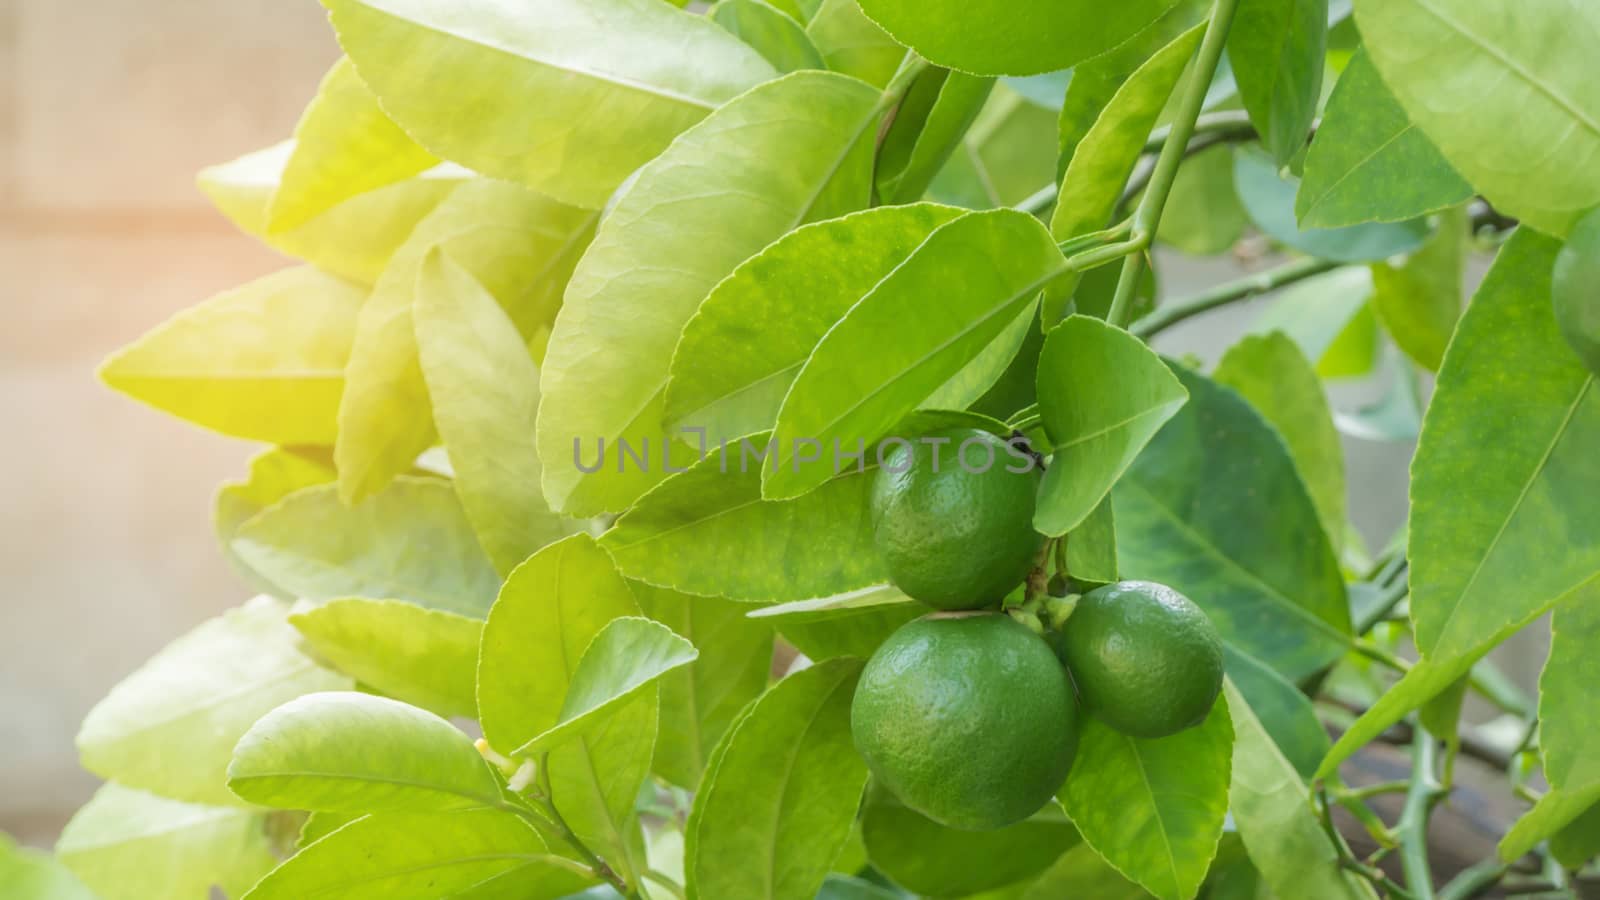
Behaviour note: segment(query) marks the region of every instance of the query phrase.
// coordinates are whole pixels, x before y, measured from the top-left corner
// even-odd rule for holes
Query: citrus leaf
[[[1311,778],[1330,746],[1328,734],[1307,696],[1267,665],[1242,653],[1236,647],[1224,645],[1225,671],[1230,682],[1248,704],[1252,714],[1270,737],[1279,752],[1303,778]]]
[[[1119,578],[1119,565],[1116,543],[1114,507],[1112,497],[1107,495],[1080,524],[1069,532],[1066,539],[1068,571],[1076,579],[1104,583],[1116,582]]]
[[[1463,316],[1439,374],[1412,469],[1409,545],[1412,622],[1423,660],[1338,740],[1320,771],[1329,772],[1359,746],[1453,683],[1492,647],[1557,604],[1593,587],[1600,567],[1600,510],[1585,500],[1600,482],[1600,459],[1587,450],[1600,436],[1600,395],[1593,375],[1565,347],[1550,305],[1551,271],[1559,244],[1536,233],[1520,230],[1506,243]],[[1519,426],[1510,432],[1493,425],[1512,415]]]
[[[911,203],[922,197],[939,170],[956,150],[989,97],[995,80],[937,68],[926,72],[914,82],[899,107],[880,145],[875,185],[881,201],[886,204]]]
[[[961,143],[929,187],[929,199],[971,209],[1019,205],[1045,188],[1054,189],[1057,156],[1050,140],[1056,129],[1056,110],[1036,104],[1003,83],[996,85]]]
[[[1219,254],[1233,246],[1243,235],[1248,218],[1238,198],[1234,182],[1232,147],[1218,146],[1198,153],[1186,160],[1176,175],[1157,233],[1158,240],[1187,254],[1199,256]]]
[[[761,0],[719,0],[709,13],[710,19],[754,49],[781,74],[803,69],[820,69],[824,67],[821,55],[799,22],[787,14]]]
[[[879,93],[858,81],[831,73],[798,72],[761,86],[725,106],[678,139],[668,151],[646,166],[619,196],[573,276],[554,329],[544,367],[538,434],[545,495],[556,509],[578,515],[624,509],[665,474],[662,466],[581,471],[574,444],[612,443],[625,438],[636,448],[656,444],[659,457],[669,444],[662,425],[663,396],[673,352],[684,325],[710,290],[739,264],[777,238],[807,221],[829,218],[867,205]]]
[[[1282,896],[1306,897],[1312,900],[1372,900],[1375,896],[1368,882],[1341,868],[1340,855],[1315,815],[1302,775],[1280,750],[1234,684],[1230,680],[1224,685],[1234,733],[1230,795],[1232,817],[1253,863],[1274,892]]]
[[[936,228],[961,214],[958,209],[932,204],[878,208],[808,225],[790,232],[744,262],[712,290],[685,326],[673,356],[665,400],[665,418],[677,428],[705,428],[708,440],[718,443],[771,428],[792,381],[818,342],[845,313],[926,239]]]
[[[1598,665],[1593,649],[1600,638],[1600,584],[1593,584],[1562,603],[1552,617],[1550,651],[1539,681],[1539,748],[1550,790],[1533,809],[1514,825],[1499,847],[1501,858],[1512,861],[1530,851],[1537,842],[1554,836],[1600,801],[1600,766],[1592,749],[1593,732],[1600,710],[1593,694]]]
[[[396,479],[386,490],[356,507],[342,505],[334,485],[320,485],[298,490],[240,526],[233,542],[234,551],[253,569],[301,598],[317,601],[356,596],[407,601],[428,608],[482,617],[501,581],[481,549],[449,483],[439,479],[407,476]]]
[[[860,79],[878,87],[886,86],[904,57],[905,50],[863,14],[856,0],[820,0],[806,26],[807,34],[821,54],[828,69]]]
[[[1366,262],[1412,251],[1423,244],[1429,231],[1425,220],[1417,219],[1397,223],[1371,222],[1341,228],[1319,229],[1301,229],[1295,220],[1294,205],[1298,184],[1295,179],[1280,177],[1274,163],[1262,153],[1242,150],[1235,154],[1235,183],[1241,200],[1252,221],[1270,238],[1303,253],[1339,262]]]
[[[508,813],[491,808],[441,813],[385,812],[364,816],[311,845],[273,870],[243,900],[302,900],[309,897],[338,897],[342,900],[436,900],[443,897],[468,897],[485,900],[552,900],[578,892],[595,880],[579,874],[571,861],[552,854],[541,837],[523,821]]]
[[[536,550],[581,528],[581,523],[551,513],[540,490],[540,466],[533,438],[539,394],[539,374],[524,339],[513,322],[481,284],[437,247],[429,253],[418,272],[413,318],[421,367],[437,425],[450,459],[455,490],[483,548],[499,572],[505,575]]]
[[[398,601],[346,597],[292,613],[289,620],[317,656],[369,688],[444,716],[476,717],[475,678],[483,621]]]
[[[178,802],[112,783],[102,786],[65,826],[56,847],[57,858],[102,900],[148,900],[154,896],[174,900],[210,900],[215,884],[230,896],[240,896],[277,862],[266,832],[266,817],[261,811]]]
[[[1050,226],[1055,239],[1062,241],[1106,228],[1119,203],[1122,191],[1140,158],[1150,134],[1200,41],[1205,26],[1197,25],[1174,38],[1131,73],[1099,111],[1093,124],[1076,144],[1065,169]],[[1078,279],[1069,277],[1054,285],[1043,316],[1047,327],[1060,321]]]
[[[861,661],[836,659],[788,676],[755,701],[718,747],[717,761],[697,795],[686,840],[685,868],[689,898],[741,897],[756,900],[812,900],[851,829],[868,773],[850,739],[850,704]]]
[[[701,462],[659,484],[622,515],[600,541],[626,576],[687,593],[750,602],[777,602],[826,596],[884,581],[883,565],[872,550],[869,496],[876,465],[871,449],[864,452],[861,472],[849,470],[812,493],[790,500],[762,500],[760,475],[770,464],[756,455],[772,452],[763,433],[716,449]]]
[[[1092,716],[1082,716],[1077,756],[1059,798],[1087,844],[1122,874],[1163,900],[1194,898],[1216,852],[1228,808],[1229,774],[1234,738],[1228,703],[1221,696],[1202,725],[1156,740],[1132,738],[1118,733]]]
[[[1470,0],[1358,0],[1355,18],[1374,66],[1410,116],[1458,172],[1501,211],[1552,235],[1564,235],[1580,214],[1600,202],[1600,179],[1591,163],[1600,153],[1600,85],[1581,74],[1590,55],[1591,37],[1600,27],[1600,11],[1590,5],[1548,0],[1518,5],[1514,15],[1497,5]]]
[[[1392,222],[1408,220],[1461,203],[1471,197],[1474,189],[1461,178],[1398,104],[1362,48],[1348,63],[1328,102],[1327,109],[1305,159],[1304,174],[1295,202],[1296,217],[1304,228],[1324,228],[1349,226],[1372,221]]]
[[[272,583],[249,567],[232,549],[232,540],[243,523],[298,489],[335,482],[337,475],[329,448],[271,448],[251,457],[246,480],[224,483],[215,496],[213,507],[213,526],[221,549],[237,573],[258,590],[288,599],[294,599],[292,593]]]
[[[1402,261],[1374,263],[1372,306],[1380,321],[1398,346],[1415,362],[1431,371],[1437,372],[1461,312],[1463,270],[1469,234],[1469,224],[1464,209],[1442,213],[1436,232],[1423,247]]]
[[[1342,574],[1314,507],[1281,437],[1234,391],[1182,368],[1175,370],[1189,393],[1189,402],[1156,436],[1113,491],[1119,560],[1122,576],[1184,586],[1182,592],[1208,613],[1229,646],[1265,664],[1294,683],[1317,672],[1341,657],[1349,645],[1350,621]]]
[[[1076,831],[1053,801],[1040,812],[1017,824],[985,832],[963,831],[940,825],[905,806],[885,788],[870,789],[861,814],[861,829],[868,855],[874,867],[900,886],[920,894],[937,897],[967,896],[1022,882],[1044,872],[1069,849],[1080,842]]]
[[[826,482],[833,464],[826,453],[810,465],[799,459],[800,445],[811,441],[822,448],[874,443],[973,359],[1034,303],[1040,290],[1065,270],[1065,262],[1045,228],[1029,215],[1010,209],[965,214],[935,230],[910,257],[867,294],[819,343],[796,378],[782,406],[774,433],[777,450],[773,467],[763,473],[762,495],[774,500],[797,496]],[[947,296],[946,302],[929,306],[928,297]],[[951,283],[962,285],[960,292],[948,293]]]
[[[1058,537],[1078,527],[1093,512],[1154,435],[1186,403],[1187,391],[1157,355],[1129,333],[1088,316],[1071,316],[1049,333],[1039,360],[1038,389],[1040,414],[1054,454],[1042,482],[1034,518],[1035,528],[1045,534]]]
[[[7,886],[9,900],[98,900],[85,885],[67,868],[47,853],[25,847],[19,847],[7,836],[0,834],[0,883]]]
[[[1081,843],[1065,853],[1043,874],[1016,894],[1017,900],[1054,900],[1065,897],[1093,897],[1097,900],[1147,900],[1150,895],[1138,885],[1127,880],[1088,845]],[[1008,898],[1013,896],[1008,892],[1000,896]]]
[[[1600,854],[1600,802],[1586,810],[1549,838],[1550,855],[1571,871],[1579,869]]]
[[[797,622],[814,622],[846,617],[874,607],[891,606],[916,602],[890,584],[884,583],[829,596],[788,602],[752,609],[744,614],[753,619],[769,619],[780,625]]]
[[[243,800],[266,807],[359,813],[395,810],[438,811],[504,804],[499,781],[467,735],[437,715],[392,699],[354,692],[329,692],[306,695],[275,709],[255,723],[239,741],[228,771],[228,786]]]
[[[908,602],[875,605],[821,618],[788,617],[777,620],[779,631],[786,640],[811,660],[824,660],[845,657],[867,658],[900,627],[926,613],[926,608],[906,598]]]
[[[1309,279],[1290,288],[1251,325],[1251,333],[1264,335],[1279,330],[1289,337],[1315,366],[1317,374],[1324,378],[1349,377],[1369,374],[1377,363],[1378,341],[1376,321],[1369,304],[1374,289],[1371,268],[1364,266],[1349,266]]]
[[[1590,213],[1576,225],[1569,240],[1558,254],[1552,281],[1553,302],[1558,325],[1567,342],[1594,374],[1600,375],[1600,304],[1595,297],[1596,272],[1600,269],[1600,214]]]
[[[329,71],[295,129],[295,144],[267,210],[265,228],[270,233],[280,233],[298,228],[333,207],[356,196],[416,176],[438,164],[438,160],[411,140],[384,112],[347,57],[341,58]]]
[[[98,375],[109,386],[158,409],[226,435],[280,444],[329,445],[337,434],[336,417],[364,293],[359,287],[306,266],[278,272],[217,296],[178,315],[107,359]]]
[[[353,504],[377,492],[434,442],[434,427],[427,384],[420,365],[413,311],[422,265],[434,248],[442,248],[498,300],[525,339],[552,318],[577,260],[592,235],[597,213],[566,206],[509,183],[480,179],[461,185],[417,226],[390,262],[364,306],[346,374],[347,386],[339,412],[339,436],[336,448],[342,499]]]
[[[641,617],[618,617],[606,625],[593,639],[574,668],[557,723],[516,750],[518,755],[528,755],[557,746],[592,730],[619,706],[655,684],[663,675],[693,662],[699,655],[693,644],[662,624]]]
[[[272,233],[267,232],[267,216],[274,196],[296,148],[290,140],[200,171],[198,186],[228,219],[244,232],[289,255],[307,261],[328,272],[368,286],[376,282],[389,260],[421,219],[473,173],[452,165],[441,165],[418,176],[352,197],[293,229]]]
[[[1240,97],[1263,144],[1281,166],[1295,156],[1304,146],[1318,108],[1327,42],[1328,0],[1240,0],[1229,32],[1227,50]]]
[[[321,668],[296,648],[296,634],[286,623],[287,605],[267,597],[259,597],[239,608],[206,622],[169,645],[110,691],[87,715],[76,738],[83,767],[104,778],[180,800],[221,805],[237,805],[239,800],[227,790],[225,774],[235,743],[259,717],[285,702],[308,692],[349,688],[350,680]]]
[[[566,203],[597,209],[628,175],[662,151],[675,136],[736,95],[775,74],[757,53],[707,19],[652,0],[542,0],[533,4],[493,0],[324,0],[342,45],[385,108],[425,148],[483,174],[523,184]]]
[[[1323,530],[1336,550],[1342,545],[1346,526],[1346,488],[1343,452],[1325,393],[1313,367],[1292,340],[1278,331],[1262,336],[1248,336],[1226,352],[1212,377],[1219,383],[1234,389],[1285,439],[1289,453],[1316,508]]]
[[[1116,47],[1152,24],[1178,0],[1131,0],[1109,7],[1084,0],[1074,0],[1022,7],[996,0],[978,2],[891,0],[863,0],[863,10],[897,40],[938,65],[982,75],[1030,75],[1067,68]]]
[[[478,704],[485,737],[495,748],[505,751],[517,748],[558,723],[578,663],[595,636],[612,620],[641,612],[632,594],[606,553],[587,534],[579,534],[545,547],[516,569],[506,581],[485,625],[478,670]],[[625,834],[640,786],[649,773],[657,729],[658,695],[653,685],[629,702],[599,727],[550,752],[548,765],[554,802],[575,832],[607,860],[627,868],[631,858]]]
[[[699,651],[699,657],[684,668],[665,674],[660,681],[661,727],[652,768],[660,777],[689,791],[699,786],[709,755],[741,709],[766,689],[773,651],[773,630],[769,624],[745,617],[747,606],[720,599],[690,596],[636,582],[631,587],[645,613],[691,641]]]

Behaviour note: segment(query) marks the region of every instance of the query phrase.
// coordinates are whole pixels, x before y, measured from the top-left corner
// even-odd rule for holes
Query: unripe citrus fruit
[[[895,586],[913,598],[940,609],[974,609],[995,605],[1027,576],[1045,539],[1031,526],[1039,477],[1036,467],[998,437],[979,429],[946,429],[897,446],[886,455],[873,484],[872,505],[875,545]]]
[[[1082,596],[1062,630],[1062,645],[1065,658],[1084,704],[1111,728],[1142,739],[1163,737],[1199,724],[1207,716],[1221,688],[1223,675],[1222,641],[1215,627],[1200,608],[1172,588],[1150,582],[1126,581],[1100,587]]]
[[[970,830],[995,829],[1023,820],[1044,806],[1064,782],[1076,747],[1076,704],[1068,675],[1042,638],[1000,613],[940,613],[910,622],[891,635],[866,664],[854,697],[851,716],[854,741],[876,779],[910,808],[945,826]]]

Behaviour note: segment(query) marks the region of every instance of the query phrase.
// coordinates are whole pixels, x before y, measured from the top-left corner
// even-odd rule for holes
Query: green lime
[[[1027,577],[1045,540],[1031,523],[1040,474],[1031,460],[988,431],[958,428],[938,431],[895,446],[885,457],[873,484],[872,505],[875,545],[895,586],[908,595],[935,608],[951,610],[997,606],[1004,596]]]
[[[1156,739],[1199,724],[1209,712],[1221,688],[1223,675],[1222,641],[1215,627],[1200,608],[1170,587],[1150,582],[1124,581],[1098,588],[1082,596],[1064,626],[1061,640],[1065,659],[1086,707],[1113,728],[1131,736]]]
[[[993,830],[1022,820],[1044,807],[1065,780],[1076,748],[1076,707],[1068,674],[1042,639],[1004,613],[936,613],[901,626],[872,656],[862,673],[851,710],[854,741],[876,779],[909,807],[940,824],[966,830]]]

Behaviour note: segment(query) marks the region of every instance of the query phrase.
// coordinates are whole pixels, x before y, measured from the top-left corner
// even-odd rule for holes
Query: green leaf
[[[298,853],[264,878],[243,900],[302,900],[313,897],[337,897],[341,900],[438,900],[449,896],[478,900],[551,900],[577,892],[596,880],[578,873],[573,862],[552,854],[538,834],[515,816],[493,808],[441,813],[384,812],[362,817]]]
[[[334,485],[313,486],[295,492],[240,526],[231,546],[250,567],[299,597],[315,601],[352,597],[401,600],[429,608],[481,618],[501,583],[482,550],[449,483],[435,478],[406,476],[396,479],[386,490],[353,508],[341,504]]]
[[[480,721],[488,741],[502,752],[520,747],[559,722],[567,692],[584,651],[607,624],[618,617],[639,615],[639,608],[628,587],[605,552],[587,534],[578,534],[544,548],[515,570],[504,585],[485,626],[478,671]],[[624,833],[633,815],[634,801],[650,767],[657,728],[657,692],[653,686],[622,707],[601,726],[550,752],[548,766],[555,803],[577,835],[613,864],[626,867],[631,858]]]
[[[1310,228],[1339,227],[1374,221],[1389,222],[1404,221],[1458,204],[1473,196],[1473,189],[1450,165],[1422,131],[1415,126],[1379,76],[1365,50],[1359,50],[1342,73],[1305,160],[1303,177],[1294,206],[1300,224]]]
[[[1348,647],[1351,621],[1339,565],[1285,444],[1272,428],[1233,391],[1182,368],[1175,370],[1189,393],[1189,403],[1159,432],[1113,492],[1121,575],[1176,585],[1207,612],[1230,647],[1265,664],[1294,683],[1339,660]]]
[[[521,183],[566,203],[597,209],[628,175],[664,150],[674,137],[735,96],[774,75],[772,67],[753,50],[705,18],[653,0],[541,0],[533,4],[496,0],[444,3],[433,0],[324,0],[343,46],[386,109],[423,147],[488,176]]]
[[[1309,698],[1294,685],[1259,660],[1249,657],[1230,645],[1224,647],[1225,667],[1232,685],[1248,703],[1252,714],[1267,733],[1281,754],[1303,778],[1310,778],[1317,769],[1330,746],[1329,737]]]
[[[773,632],[770,624],[745,617],[748,606],[715,598],[695,597],[635,582],[631,587],[645,613],[691,641],[699,651],[699,657],[686,667],[666,674],[660,680],[661,727],[652,768],[660,777],[688,791],[697,788],[712,750],[742,708],[766,689],[773,652]]]
[[[1127,880],[1088,845],[1080,843],[1065,853],[1044,874],[1027,886],[1017,896],[1017,900],[1057,900],[1070,897],[1092,897],[1096,900],[1146,900],[1150,895],[1139,886]],[[1010,898],[1009,892],[1001,898]]]
[[[1064,271],[1065,262],[1045,228],[1029,215],[1011,209],[968,214],[936,229],[911,256],[868,293],[817,345],[786,396],[774,434],[777,450],[773,467],[763,473],[763,495],[774,500],[797,496],[829,479],[832,459],[806,465],[797,457],[804,438],[822,447],[871,445],[975,357],[1034,303],[1040,289]],[[928,297],[947,296],[947,301],[930,307]],[[947,293],[951,283],[963,286],[959,292]]]
[[[270,234],[292,231],[348,199],[416,176],[438,164],[438,160],[411,140],[384,112],[347,57],[339,60],[323,80],[316,95],[295,128],[295,145],[267,210],[265,227]]]
[[[1289,337],[1315,366],[1318,375],[1324,378],[1368,375],[1376,365],[1378,349],[1376,321],[1368,302],[1373,293],[1372,271],[1366,266],[1350,266],[1306,280],[1283,292],[1281,298],[1265,311],[1250,328],[1252,333],[1265,335],[1279,330]]]
[[[423,263],[435,248],[442,248],[499,301],[525,339],[552,319],[575,263],[591,238],[598,214],[554,202],[513,184],[481,179],[462,185],[419,224],[393,258],[363,309],[346,376],[348,385],[339,410],[339,439],[336,447],[342,498],[352,504],[377,492],[434,442],[434,426],[427,383],[420,362],[413,312]]]
[[[213,526],[222,551],[237,572],[250,584],[259,590],[293,600],[292,593],[272,583],[249,567],[232,549],[232,540],[243,523],[301,488],[331,483],[338,477],[328,448],[271,448],[251,458],[246,480],[224,483],[215,496],[213,507]]]
[[[1273,162],[1260,153],[1242,150],[1235,153],[1235,183],[1241,200],[1252,221],[1271,239],[1304,253],[1339,262],[1366,262],[1412,251],[1422,245],[1429,232],[1426,221],[1419,219],[1396,223],[1372,222],[1340,228],[1303,230],[1297,225],[1294,214],[1294,200],[1298,187],[1295,179],[1280,177]]]
[[[812,900],[850,831],[868,772],[855,751],[850,734],[850,704],[861,661],[836,659],[786,677],[754,703],[718,746],[717,759],[695,799],[686,839],[685,868],[689,897]]]
[[[1205,28],[1198,24],[1173,39],[1132,72],[1100,110],[1092,126],[1076,144],[1062,178],[1061,187],[1051,222],[1051,233],[1062,241],[1106,228],[1117,207],[1124,188],[1142,154],[1148,138],[1200,40]],[[1042,319],[1049,327],[1061,319],[1078,279],[1069,277],[1054,285]]]
[[[1600,375],[1600,305],[1595,298],[1595,284],[1600,272],[1600,214],[1590,213],[1576,225],[1567,243],[1558,254],[1552,279],[1553,303],[1559,328],[1570,346],[1595,374]]]
[[[719,443],[771,428],[793,379],[821,338],[889,272],[905,260],[935,229],[962,214],[959,209],[933,204],[877,208],[805,226],[789,233],[744,262],[712,290],[685,326],[674,353],[665,398],[665,418],[677,428],[705,428],[708,441]]]
[[[514,751],[519,755],[528,755],[557,746],[593,729],[621,705],[655,684],[663,675],[689,664],[699,655],[694,645],[664,625],[641,617],[621,617],[611,621],[594,637],[574,669],[557,723]]]
[[[1421,249],[1403,261],[1375,263],[1373,267],[1373,309],[1396,344],[1413,360],[1430,371],[1437,371],[1461,313],[1463,271],[1469,234],[1469,224],[1464,209],[1442,213],[1437,231]]]
[[[804,69],[820,69],[824,67],[822,56],[799,22],[784,12],[760,0],[721,0],[710,10],[709,17],[720,26],[754,49],[781,74]]]
[[[1240,0],[1228,38],[1228,54],[1241,99],[1263,143],[1280,165],[1285,164],[1302,149],[1317,113],[1327,46],[1328,0]]]
[[[112,783],[105,785],[67,822],[56,848],[57,858],[102,900],[210,900],[214,884],[230,896],[240,896],[277,862],[266,833],[266,817],[259,811],[193,804],[166,799]]]
[[[1339,854],[1314,813],[1302,776],[1282,753],[1231,680],[1224,685],[1234,733],[1230,797],[1233,820],[1255,866],[1277,895],[1318,900],[1357,900],[1376,897],[1368,882],[1341,868]]]
[[[1591,37],[1600,26],[1600,9],[1549,0],[1519,6],[1513,18],[1497,5],[1468,0],[1358,0],[1355,16],[1371,61],[1412,119],[1451,163],[1497,209],[1548,233],[1563,236],[1581,212],[1600,203],[1600,179],[1591,162],[1600,154],[1600,84],[1584,76],[1585,61],[1591,58]]]
[[[806,27],[807,34],[821,53],[828,69],[857,78],[878,87],[886,86],[904,57],[905,50],[863,14],[856,0],[820,0]]]
[[[1513,860],[1532,849],[1534,844],[1558,833],[1600,800],[1600,764],[1593,751],[1593,730],[1600,708],[1593,695],[1599,663],[1593,651],[1600,638],[1600,584],[1591,584],[1557,608],[1552,618],[1550,652],[1539,681],[1539,748],[1550,789],[1535,808],[1515,825],[1499,847],[1502,859]]]
[[[295,149],[294,141],[287,141],[204,170],[198,176],[199,187],[228,219],[244,232],[293,257],[301,258],[328,272],[367,285],[373,284],[414,227],[463,181],[473,178],[472,173],[451,165],[439,166],[415,177],[352,197],[296,228],[276,233],[266,231],[269,208]]]
[[[1160,18],[1178,0],[1131,0],[1109,6],[1084,0],[1071,0],[1022,8],[997,0],[964,3],[953,0],[865,0],[862,9],[900,42],[938,65],[982,75],[1030,75],[1067,68],[1118,46]]]
[[[107,359],[98,375],[109,386],[158,409],[226,435],[280,444],[331,445],[337,432],[336,415],[344,387],[344,367],[350,355],[364,293],[354,285],[306,266],[281,271],[221,294],[183,312]]]
[[[957,149],[990,96],[995,81],[935,67],[916,78],[899,107],[880,145],[875,185],[881,201],[886,204],[911,203],[923,196],[939,170]]]
[[[294,613],[288,618],[318,657],[378,692],[445,716],[476,717],[476,666],[483,621],[392,600],[343,598]]]
[[[1410,365],[1403,361],[1398,351],[1392,351],[1391,356],[1393,373],[1381,396],[1375,401],[1352,412],[1336,411],[1334,415],[1335,424],[1341,433],[1366,440],[1389,441],[1415,441],[1420,432],[1423,411],[1417,378]]]
[[[936,897],[962,897],[1024,881],[1045,871],[1066,851],[1079,842],[1076,831],[1055,802],[1025,821],[1000,829],[983,832],[962,831],[937,824],[907,807],[882,787],[870,789],[861,814],[861,831],[873,866],[897,884],[919,894]]]
[[[546,504],[539,486],[541,469],[533,439],[539,395],[539,372],[517,327],[480,283],[441,250],[431,251],[419,270],[413,316],[420,362],[438,428],[450,458],[455,490],[483,548],[500,573],[507,574],[537,549],[581,529],[581,523],[555,515]]]
[[[1164,900],[1184,900],[1195,896],[1218,846],[1228,808],[1229,772],[1234,739],[1227,702],[1220,698],[1205,721],[1199,726],[1159,740],[1139,739],[1120,734],[1090,715],[1082,719],[1077,756],[1059,798],[1086,843],[1123,875]]]
[[[1034,518],[1035,528],[1045,534],[1058,537],[1078,527],[1108,495],[1113,486],[1156,433],[1185,404],[1188,393],[1162,360],[1139,339],[1098,319],[1073,315],[1050,332],[1039,360],[1038,389],[1040,414],[1054,454],[1042,482]]]
[[[1187,254],[1201,256],[1218,254],[1230,248],[1242,237],[1248,218],[1238,198],[1234,182],[1232,148],[1221,145],[1198,153],[1184,161],[1175,178],[1157,233],[1158,240]]]
[[[17,846],[7,835],[0,834],[0,885],[5,885],[6,900],[97,900],[94,896],[72,872],[48,854],[29,848]]]
[[[1056,110],[1033,103],[1003,83],[992,88],[989,99],[968,131],[962,143],[929,187],[930,199],[972,209],[983,209],[1020,204],[1042,189],[1055,186],[1056,154],[1050,138],[1056,131]]]
[[[1596,803],[1549,838],[1549,846],[1552,856],[1570,871],[1579,869],[1600,854],[1600,803]]]
[[[713,450],[705,460],[656,486],[618,519],[600,541],[625,575],[647,583],[688,593],[749,602],[777,602],[826,596],[884,581],[884,569],[872,547],[869,497],[876,466],[871,449],[864,452],[861,472],[851,470],[810,493],[791,500],[762,500],[760,481],[773,456],[765,464],[756,454],[772,452],[763,433]]]
[[[1409,546],[1412,627],[1424,660],[1340,739],[1321,769],[1326,773],[1364,742],[1451,684],[1492,647],[1560,602],[1593,589],[1600,566],[1600,510],[1586,500],[1600,483],[1600,459],[1590,450],[1600,438],[1600,395],[1593,376],[1564,346],[1550,304],[1550,277],[1559,244],[1534,232],[1519,231],[1506,243],[1463,316],[1442,366],[1412,468]]]
[[[1119,578],[1119,566],[1116,545],[1114,506],[1111,496],[1106,496],[1079,525],[1069,532],[1066,538],[1068,570],[1075,579],[1105,583],[1116,582]]]
[[[500,783],[467,735],[437,715],[392,699],[354,692],[330,692],[305,695],[262,716],[238,742],[228,773],[228,786],[242,799],[261,806],[334,812],[372,812],[392,810],[438,811],[504,804]]]
[[[1216,381],[1239,392],[1281,436],[1315,506],[1324,531],[1336,550],[1343,544],[1346,522],[1346,488],[1343,451],[1328,402],[1314,368],[1293,341],[1280,331],[1261,336],[1248,336],[1225,353],[1213,376]]]
[[[577,447],[604,441],[620,463],[615,441],[626,439],[634,448],[656,444],[657,458],[666,454],[662,396],[679,333],[706,295],[741,262],[777,238],[807,221],[829,218],[866,205],[870,188],[871,150],[878,117],[878,92],[855,80],[829,73],[799,72],[765,84],[724,107],[676,141],[671,149],[646,166],[620,195],[574,275],[556,323],[545,363],[538,433],[545,495],[556,509],[578,515],[624,509],[665,474],[661,465],[601,469],[589,475],[578,468]]]
[[[896,602],[883,602],[846,610],[833,611],[825,615],[796,615],[777,617],[773,619],[783,637],[809,659],[822,660],[844,657],[868,658],[885,640],[906,623],[925,614],[927,609],[895,591]]]
[[[172,643],[111,690],[87,715],[76,739],[83,767],[97,775],[172,798],[201,803],[236,805],[239,801],[226,788],[226,771],[235,743],[259,717],[283,703],[308,692],[349,688],[350,680],[319,667],[296,648],[296,633],[285,623],[286,604],[260,596],[244,606],[204,623]]]

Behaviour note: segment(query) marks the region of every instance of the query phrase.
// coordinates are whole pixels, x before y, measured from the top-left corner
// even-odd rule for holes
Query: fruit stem
[[[1018,607],[1007,610],[1007,614],[1013,619],[1038,635],[1044,636],[1046,631],[1043,623],[1038,615],[1026,608]]]
[[[1047,623],[1052,630],[1060,631],[1075,610],[1081,598],[1080,594],[1070,594],[1064,597],[1058,597],[1050,596],[1046,597],[1043,604]]]

